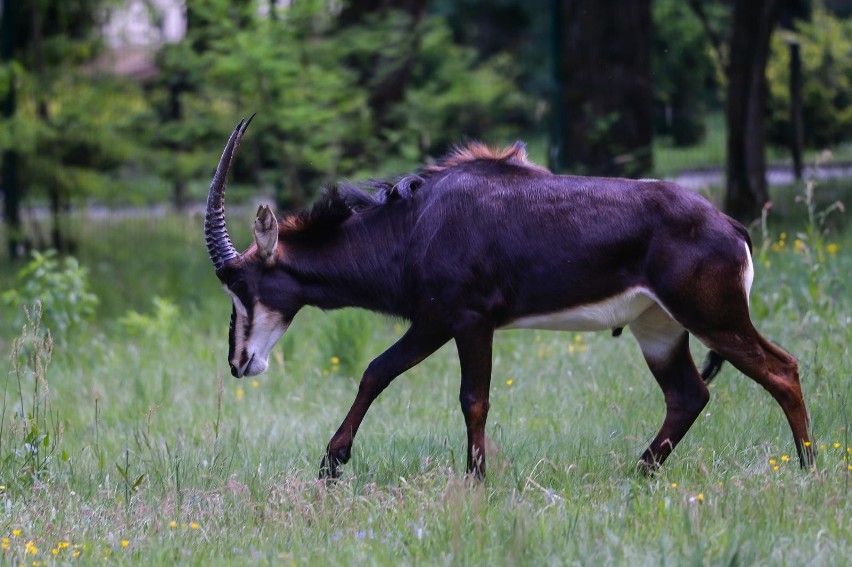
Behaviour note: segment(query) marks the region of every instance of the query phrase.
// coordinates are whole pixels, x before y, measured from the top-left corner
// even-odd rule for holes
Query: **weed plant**
[[[147,233],[143,222],[90,224],[81,229],[80,258],[99,300],[97,317],[55,345],[36,316],[0,340],[6,367],[0,442],[2,564],[232,565],[542,565],[743,564],[836,565],[852,557],[852,440],[849,433],[852,398],[852,231],[833,231],[841,211],[823,217],[818,186],[796,201],[776,196],[776,205],[754,229],[756,277],[752,295],[753,316],[760,331],[797,356],[818,455],[814,471],[800,471],[784,415],[767,393],[727,364],[712,386],[712,402],[660,472],[649,479],[635,473],[636,460],[663,421],[664,401],[629,332],[622,335],[509,331],[496,334],[489,425],[489,478],[480,484],[464,477],[465,427],[458,405],[459,368],[452,343],[395,381],[376,402],[364,422],[342,480],[329,486],[316,480],[321,452],[353,400],[362,367],[403,333],[404,324],[372,314],[303,310],[273,355],[268,374],[236,381],[227,372],[227,330],[230,305],[207,262],[199,224],[168,217]],[[776,210],[802,211],[797,220],[779,220]],[[138,230],[136,247],[125,247],[128,229]]]

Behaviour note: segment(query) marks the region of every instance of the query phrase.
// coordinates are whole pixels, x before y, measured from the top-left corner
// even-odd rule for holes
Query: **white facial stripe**
[[[239,375],[253,376],[264,372],[268,366],[268,358],[272,349],[289,327],[290,321],[284,321],[280,314],[259,302],[254,303],[252,313],[252,321],[248,320],[248,311],[238,296],[225,286],[225,291],[231,297],[236,315],[234,334],[234,352],[231,364],[238,368]],[[249,337],[245,336],[246,330],[250,327]]]
[[[226,292],[231,298],[234,304],[238,316],[247,317],[247,311],[245,307],[237,295],[232,292],[227,286],[223,286]]]
[[[254,315],[251,333],[246,346],[249,360],[253,360],[252,367],[256,367],[256,363],[263,363],[263,369],[255,373],[259,373],[266,369],[266,365],[270,352],[289,326],[289,322],[284,322],[281,315],[256,301],[254,308]]]

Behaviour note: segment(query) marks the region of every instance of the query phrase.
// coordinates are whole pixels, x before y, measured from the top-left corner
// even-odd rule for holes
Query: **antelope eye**
[[[237,296],[244,296],[247,291],[247,286],[244,280],[239,280],[232,282],[229,286],[230,290]]]

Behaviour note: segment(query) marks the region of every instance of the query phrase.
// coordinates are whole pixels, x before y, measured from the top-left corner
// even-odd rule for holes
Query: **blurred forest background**
[[[525,138],[535,159],[562,173],[671,177],[696,190],[724,183],[720,205],[747,222],[758,217],[769,199],[767,180],[793,181],[818,162],[830,173],[849,174],[852,137],[852,0],[278,0],[0,0],[0,150],[2,154],[2,258],[25,258],[32,248],[74,253],[77,245],[71,215],[149,215],[151,228],[166,213],[196,214],[227,134],[241,116],[258,113],[236,167],[231,203],[263,197],[289,209],[309,203],[320,187],[337,179],[396,175],[441,155],[453,144],[475,138],[497,145]]]

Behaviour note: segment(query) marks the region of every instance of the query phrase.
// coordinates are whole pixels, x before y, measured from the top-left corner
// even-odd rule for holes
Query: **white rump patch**
[[[521,317],[510,322],[501,328],[506,329],[519,328],[570,331],[600,331],[625,326],[634,320],[656,302],[650,291],[640,287],[627,290],[597,303],[581,305],[564,310],[548,313]]]
[[[752,256],[747,243],[743,241],[743,246],[745,247],[746,255],[746,262],[742,274],[742,282],[745,292],[747,302],[749,302],[750,291],[754,280],[754,268]]]

